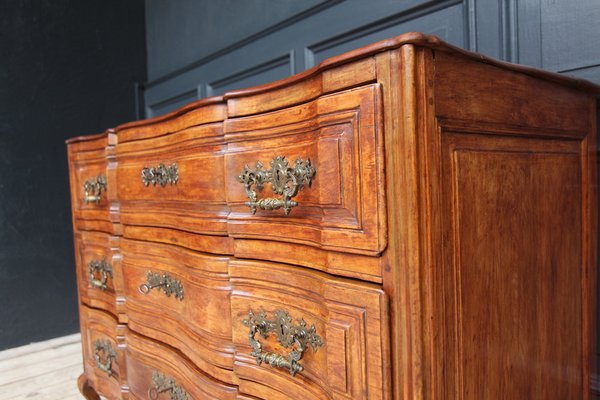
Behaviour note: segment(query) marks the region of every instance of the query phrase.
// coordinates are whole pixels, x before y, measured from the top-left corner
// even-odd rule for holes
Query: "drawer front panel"
[[[240,391],[260,398],[277,399],[299,398],[308,399],[390,399],[390,372],[387,297],[379,286],[333,278],[325,274],[302,268],[264,262],[235,260],[229,263],[233,289],[231,299],[233,334],[235,349],[235,372],[239,379]]]
[[[76,231],[74,235],[75,242],[78,283],[81,301],[89,306],[106,310],[117,315],[117,292],[115,283],[121,276],[120,264],[118,259],[115,255],[118,238],[101,232],[85,231]]]
[[[79,229],[88,230],[99,230],[111,233],[116,229],[111,222],[109,200],[115,189],[109,181],[108,157],[107,145],[106,137],[83,144],[73,144],[68,146],[69,154],[70,185],[72,213],[75,226]]]
[[[94,389],[101,395],[107,398],[114,399],[120,398],[121,387],[126,381],[124,344],[119,342],[120,331],[124,329],[122,325],[118,325],[116,319],[110,314],[81,305],[80,310],[81,330],[84,361],[84,368],[85,374]]]
[[[127,349],[127,363],[129,394],[129,399],[174,399],[179,400],[208,399],[223,400],[236,399],[237,391],[236,386],[229,386],[214,380],[200,371],[187,359],[179,353],[172,350],[150,339],[146,338],[129,330],[126,335]]]
[[[228,258],[204,255],[176,246],[122,239],[123,266],[127,312],[131,329],[176,348],[183,352],[201,369],[216,379],[228,383],[233,383],[233,348],[231,336],[231,325],[229,296],[231,291],[227,270]]]
[[[225,120],[227,151],[225,158],[226,169],[227,200],[232,210],[228,219],[228,231],[233,237],[294,243],[342,252],[378,255],[386,246],[382,127],[380,123],[380,86],[375,84],[323,97],[302,105],[266,114]]]
[[[181,229],[190,232],[214,235],[225,235],[227,209],[223,184],[224,173],[223,156],[224,146],[223,142],[222,123],[193,127],[168,135],[122,143],[117,148],[117,195],[120,205],[120,222],[125,225],[170,228]]]

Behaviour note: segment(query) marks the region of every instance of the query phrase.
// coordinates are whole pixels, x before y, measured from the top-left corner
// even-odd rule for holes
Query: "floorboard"
[[[81,349],[81,339],[79,334],[75,334],[42,342],[35,343],[21,347],[0,351],[0,400],[28,400],[32,399],[41,400],[83,400],[77,389],[77,378],[83,372]]]

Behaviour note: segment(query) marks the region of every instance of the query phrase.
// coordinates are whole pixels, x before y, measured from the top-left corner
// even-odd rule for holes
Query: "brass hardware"
[[[172,185],[177,183],[179,178],[178,173],[178,167],[176,163],[171,164],[170,166],[165,166],[162,162],[156,167],[146,167],[142,168],[141,173],[142,182],[143,182],[145,186],[149,186],[151,183],[154,187],[158,183],[161,187],[165,187],[169,183]]]
[[[257,208],[265,210],[272,210],[283,208],[285,215],[289,214],[292,208],[299,204],[291,199],[306,185],[310,187],[316,171],[308,158],[305,163],[301,158],[296,160],[293,168],[288,166],[289,164],[284,156],[277,156],[270,163],[271,167],[268,171],[263,169],[263,165],[259,160],[254,170],[250,169],[248,164],[237,178],[239,182],[243,183],[246,194],[250,200],[245,203],[255,215]],[[262,190],[265,183],[271,183],[271,188],[274,193],[283,196],[281,199],[277,198],[266,198],[258,200],[256,191],[251,189],[253,184],[257,190]]]
[[[102,175],[98,175],[96,179],[86,180],[84,183],[84,201],[87,205],[90,202],[95,202],[97,205],[100,201],[102,192],[107,190],[107,184],[106,177]]]
[[[188,400],[188,394],[179,386],[178,386],[173,378],[165,376],[157,371],[153,371],[152,378],[153,386],[148,391],[148,395],[151,400],[157,400],[160,393],[170,392],[170,400]]]
[[[315,353],[318,348],[324,346],[322,339],[316,334],[316,330],[314,324],[307,328],[307,323],[302,319],[299,320],[297,326],[293,324],[292,318],[286,311],[280,310],[275,310],[275,320],[268,320],[265,311],[261,311],[256,315],[251,309],[248,315],[248,319],[244,319],[242,323],[249,328],[249,341],[253,350],[251,354],[255,358],[258,365],[264,362],[273,367],[288,369],[292,377],[298,372],[303,371],[304,367],[299,363],[309,345]],[[264,338],[268,338],[271,333],[275,334],[278,342],[285,348],[291,350],[287,356],[288,357],[269,352],[262,352],[262,344],[254,338],[257,332]]]
[[[110,264],[105,260],[93,260],[88,263],[89,282],[92,287],[98,288],[104,291],[107,289],[107,281],[110,276],[112,279],[112,268]],[[100,279],[96,278],[96,271],[99,271],[101,275]]]
[[[114,360],[116,360],[117,355],[111,344],[108,340],[96,340],[94,346],[94,358],[96,366],[101,370],[108,374],[110,378],[114,373],[112,370],[112,364]],[[102,361],[101,354],[102,352],[106,361]]]
[[[162,288],[167,297],[170,297],[172,293],[176,299],[182,301],[184,297],[184,292],[182,283],[178,280],[173,279],[166,273],[154,273],[148,270],[146,277],[147,283],[141,284],[139,287],[140,292],[144,294],[148,294],[153,288]]]

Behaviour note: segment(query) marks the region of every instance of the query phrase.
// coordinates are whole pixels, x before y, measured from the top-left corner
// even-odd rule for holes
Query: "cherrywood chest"
[[[590,399],[589,381],[594,368],[597,216],[595,111],[598,88],[586,82],[494,60],[450,46],[432,36],[410,33],[332,58],[305,72],[282,81],[198,101],[164,116],[122,125],[103,134],[69,139],[68,148],[84,365],[79,387],[87,398],[132,399]]]

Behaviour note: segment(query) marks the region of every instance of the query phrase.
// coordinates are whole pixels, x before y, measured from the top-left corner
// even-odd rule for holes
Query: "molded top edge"
[[[502,68],[511,70],[572,87],[597,94],[600,93],[600,87],[586,80],[570,77],[536,68],[498,60],[479,53],[468,51],[446,42],[434,35],[428,35],[418,32],[409,32],[399,36],[383,40],[330,58],[305,71],[287,78],[259,86],[227,92],[223,96],[224,100],[253,95],[284,87],[310,77],[332,67],[360,58],[396,48],[409,44],[459,54],[465,57]]]
[[[409,44],[452,53],[501,68],[511,70],[545,80],[572,87],[595,94],[600,94],[600,86],[585,80],[566,76],[532,67],[502,61],[477,53],[466,50],[448,43],[433,35],[428,35],[417,32],[409,32],[399,36],[383,40],[327,59],[315,66],[298,74],[276,81],[254,87],[226,92],[223,96],[216,96],[197,100],[169,113],[156,117],[127,123],[117,126],[116,131],[159,123],[175,118],[192,110],[207,106],[221,104],[225,105],[228,99],[232,99],[250,96],[286,87],[307,79],[333,67],[361,58],[397,48]],[[67,144],[79,141],[96,139],[108,133],[96,135],[75,137],[66,141]]]
[[[79,142],[86,141],[92,141],[98,139],[100,139],[106,137],[110,134],[113,134],[116,130],[111,128],[101,133],[97,134],[87,135],[83,135],[67,139],[65,142],[67,145]]]
[[[166,121],[177,117],[190,111],[207,106],[221,103],[225,104],[224,100],[222,96],[213,96],[194,101],[166,114],[151,118],[142,120],[129,122],[124,124],[118,125],[116,129],[118,131],[131,128],[153,124]]]

